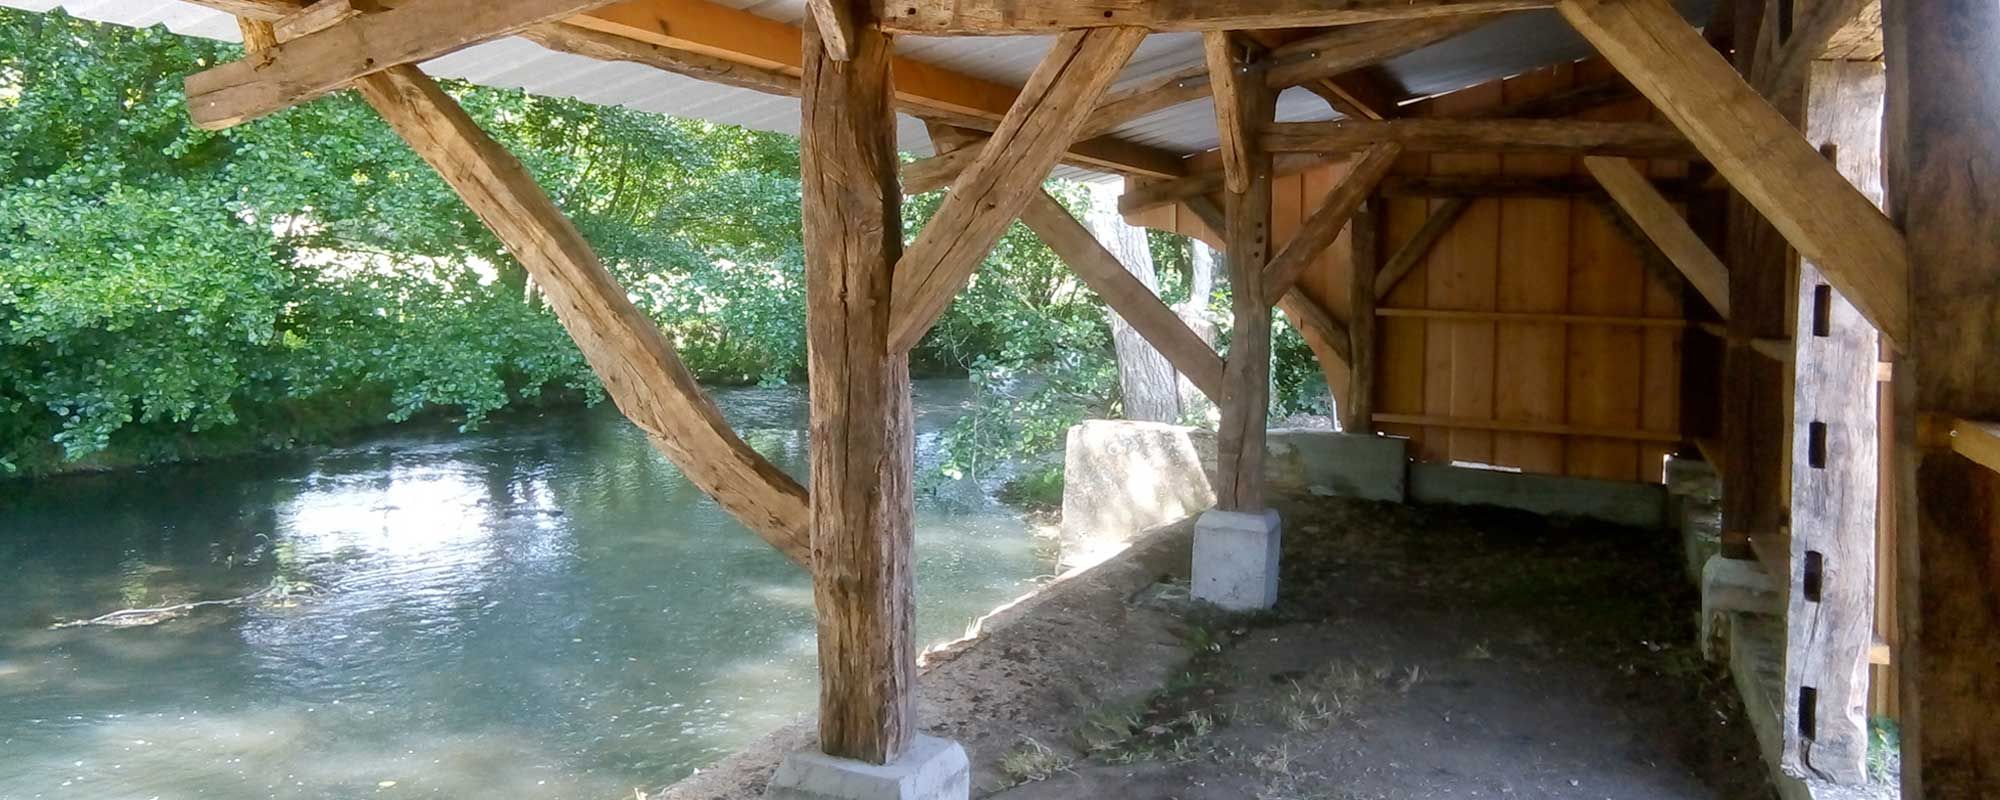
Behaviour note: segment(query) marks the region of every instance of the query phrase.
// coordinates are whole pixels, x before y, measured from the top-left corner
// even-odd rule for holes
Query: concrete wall
[[[1617,481],[1418,463],[1410,465],[1410,500],[1425,503],[1499,506],[1547,515],[1579,517],[1644,528],[1666,527],[1666,494],[1663,486],[1629,481]]]
[[[1407,439],[1312,430],[1273,430],[1268,436],[1265,477],[1276,491],[1388,501],[1500,506],[1544,514],[1581,517],[1646,528],[1668,526],[1666,488],[1653,484],[1523,473],[1408,462]],[[1066,564],[1091,564],[1105,553],[1116,551],[1142,531],[1198,514],[1214,505],[1215,441],[1209,431],[1168,424],[1094,419],[1071,428],[1067,439],[1062,537]]]
[[[1212,481],[1217,459],[1213,433],[1180,425],[1096,419],[1071,428],[1067,439],[1062,534],[1065,563],[1084,564],[1131,541],[1139,532],[1198,514],[1215,504]],[[1406,494],[1403,440],[1314,430],[1273,430],[1268,436],[1265,476],[1275,490],[1402,502]]]

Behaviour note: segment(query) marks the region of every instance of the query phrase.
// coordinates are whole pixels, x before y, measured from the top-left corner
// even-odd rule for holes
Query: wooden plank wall
[[[1389,311],[1379,321],[1376,407],[1382,431],[1411,438],[1413,457],[1430,462],[1470,462],[1551,474],[1659,482],[1663,458],[1679,436],[1683,281],[1676,275],[1649,273],[1640,254],[1589,199],[1485,198],[1477,199],[1426,259],[1380,304]],[[1611,68],[1597,61],[1545,69],[1405,107],[1408,115],[1466,116],[1612,76]],[[1589,180],[1577,159],[1566,156],[1441,154],[1405,156],[1394,174],[1405,176],[1460,174],[1572,175]],[[1345,165],[1332,165],[1275,180],[1274,240],[1283,243],[1345,173]],[[1344,322],[1348,315],[1349,247],[1345,233],[1302,278],[1306,291]],[[1383,203],[1381,249],[1385,259],[1413,235],[1440,200],[1397,197]],[[1626,317],[1651,320],[1653,324],[1614,325],[1570,321],[1437,319],[1423,315],[1435,311],[1510,312]],[[1213,235],[1184,207],[1173,205],[1131,216],[1132,223],[1207,238]],[[1586,113],[1593,120],[1644,120],[1652,111],[1642,98]],[[1337,400],[1344,399],[1345,365],[1325,363]],[[1685,175],[1685,163],[1659,162],[1648,167],[1657,178]],[[1540,431],[1569,427],[1618,436],[1520,432],[1518,422]]]

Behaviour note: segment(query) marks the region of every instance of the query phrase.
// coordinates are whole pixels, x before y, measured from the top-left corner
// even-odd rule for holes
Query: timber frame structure
[[[1422,457],[1642,480],[1664,454],[1709,450],[1726,483],[1725,547],[1788,585],[1787,767],[1852,780],[1867,750],[1865,708],[1894,710],[1903,725],[1905,797],[2000,797],[2000,743],[1986,718],[2000,703],[2000,149],[2000,6],[1989,0],[1732,0],[1698,29],[1664,0],[805,0],[798,26],[703,0],[186,0],[237,16],[248,55],[186,78],[190,114],[203,128],[226,128],[351,87],[440,174],[530,272],[619,407],[701,489],[814,578],[821,669],[820,748],[834,757],[892,762],[917,734],[912,606],[912,426],[907,356],[1018,218],[1221,409],[1216,497],[1224,510],[1261,511],[1273,308],[1283,312],[1318,353],[1349,432],[1411,435]],[[799,100],[807,270],[811,461],[808,491],[740,439],[557,205],[418,65],[515,34],[549,49]],[[1128,220],[1206,238],[1227,256],[1234,335],[1219,355],[1041,188],[1053,169],[1123,175]],[[1441,97],[1408,97],[1380,64],[1548,8],[1598,53]],[[897,50],[897,37],[1039,36],[1040,62],[1017,86],[941,68]],[[1135,120],[1204,99],[1213,105],[1213,146],[1193,153],[1127,137]],[[1188,67],[1120,85],[1120,74],[1153,41],[1187,51]],[[906,164],[899,156],[898,114],[928,124],[936,154]],[[902,231],[901,198],[940,188],[949,192],[923,231]],[[1279,94],[1297,88],[1323,100],[1327,119],[1279,122]],[[1870,661],[1894,662],[1894,704],[1870,703]],[[1558,240],[1557,279],[1522,272]],[[1525,385],[1540,357],[1556,364],[1541,395]]]

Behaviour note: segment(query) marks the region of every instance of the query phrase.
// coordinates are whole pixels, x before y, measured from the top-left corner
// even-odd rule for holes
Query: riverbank
[[[1546,797],[1755,798],[1769,795],[1753,736],[1723,677],[1702,662],[1693,639],[1694,598],[1680,579],[1672,541],[1662,533],[1481,508],[1437,508],[1293,496],[1278,502],[1287,522],[1281,599],[1274,612],[1216,617],[1184,601],[1190,524],[1168,526],[1105,564],[1069,577],[986,620],[980,636],[929,659],[919,702],[927,732],[963,741],[974,763],[974,796],[1026,800],[1049,798],[1261,798]],[[657,796],[682,800],[755,796],[783,753],[810,745],[812,729],[802,721]]]

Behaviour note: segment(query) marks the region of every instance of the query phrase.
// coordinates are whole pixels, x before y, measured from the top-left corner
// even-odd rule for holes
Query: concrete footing
[[[1241,611],[1272,608],[1277,598],[1281,536],[1281,519],[1275,509],[1256,513],[1210,510],[1199,516],[1194,534],[1191,595],[1195,600],[1206,601],[1228,610]]]
[[[815,751],[788,754],[769,783],[765,796],[769,800],[968,800],[970,789],[970,768],[965,749],[954,741],[919,735],[901,757],[884,766],[826,755]]]

